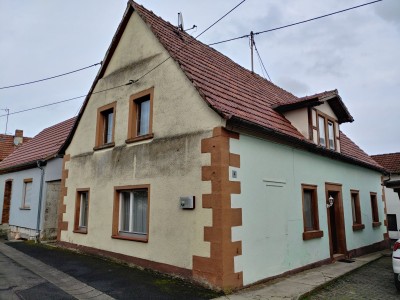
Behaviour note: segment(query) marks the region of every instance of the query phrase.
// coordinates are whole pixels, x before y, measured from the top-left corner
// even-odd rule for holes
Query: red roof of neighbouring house
[[[346,137],[343,140],[343,154],[337,153],[332,154],[330,150],[323,149],[309,141],[279,112],[274,109],[281,105],[294,103],[316,98],[329,101],[328,97],[337,99],[332,102],[342,121],[352,121],[352,118],[338,95],[337,90],[322,93],[302,98],[297,97],[256,74],[242,67],[214,49],[202,43],[158,16],[132,1],[129,1],[127,9],[108,50],[95,80],[78,116],[78,123],[90,98],[90,94],[94,89],[98,80],[102,78],[106,69],[128,23],[131,14],[136,11],[184,73],[198,91],[201,96],[212,109],[230,122],[240,120],[248,126],[253,126],[258,129],[265,130],[281,138],[286,138],[297,143],[301,143],[310,150],[381,171],[383,169],[365,153]],[[144,74],[132,74],[133,85],[136,79]],[[71,141],[76,125],[67,140]],[[144,76],[151,76],[151,71]]]
[[[28,137],[24,137],[22,138],[22,142],[20,145],[16,146],[14,143],[14,137],[15,136],[11,135],[0,134],[0,162],[3,160],[13,152],[24,143],[25,143],[32,139]]]
[[[388,171],[391,173],[400,174],[400,152],[396,152],[398,153],[392,153],[376,155],[372,155],[371,157]]]
[[[64,144],[77,118],[75,117],[45,129],[37,135],[28,143],[22,145],[10,155],[1,162],[0,163],[0,171],[6,171],[15,168],[21,167],[35,163],[39,160],[46,160],[55,157]]]

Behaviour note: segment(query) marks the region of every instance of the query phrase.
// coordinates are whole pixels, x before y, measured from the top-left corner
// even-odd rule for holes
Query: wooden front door
[[[7,181],[5,184],[4,196],[3,207],[2,215],[2,219],[1,223],[4,224],[4,223],[8,224],[9,222],[9,218],[11,201],[12,183],[12,181]]]
[[[328,227],[329,233],[330,248],[330,252],[331,258],[342,256],[346,256],[347,254],[346,238],[343,208],[342,191],[342,186],[338,184],[326,184],[326,199],[327,205],[329,202],[329,198],[333,198],[333,205],[329,207],[327,206]]]

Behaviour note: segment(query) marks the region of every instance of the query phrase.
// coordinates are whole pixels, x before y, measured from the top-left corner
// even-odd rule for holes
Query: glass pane
[[[134,233],[143,234],[147,234],[147,205],[148,201],[147,196],[147,190],[136,190],[132,193],[134,193],[134,204],[133,229]]]
[[[312,195],[314,193],[310,190],[304,190],[304,216],[305,226],[306,230],[313,230],[314,228],[313,220],[314,218]]]
[[[328,131],[329,145],[329,149],[333,150],[335,149],[334,138],[334,126],[332,122],[328,122]]]
[[[139,110],[138,115],[138,135],[144,135],[149,133],[150,113],[150,100],[146,100],[137,105]]]
[[[24,206],[26,207],[30,207],[32,195],[32,182],[26,182],[25,185],[25,193]]]
[[[80,222],[79,226],[81,227],[85,227],[87,226],[87,222],[88,196],[86,192],[82,192],[84,193],[81,193],[81,202],[80,206],[81,210],[80,218]]]
[[[356,201],[357,197],[356,194],[351,194],[352,202],[351,200],[352,208],[353,224],[356,224],[357,223],[356,210]]]
[[[121,204],[120,202],[121,208],[121,214],[120,219],[121,217],[120,227],[121,225],[120,231],[129,231],[130,210],[130,192],[121,192]]]
[[[325,133],[325,119],[323,117],[319,116],[318,118],[319,122],[319,133],[320,145],[325,147],[326,146]]]
[[[103,131],[103,142],[104,144],[111,143],[113,139],[113,122],[114,114],[113,109],[112,109],[102,112],[103,122],[104,122]]]

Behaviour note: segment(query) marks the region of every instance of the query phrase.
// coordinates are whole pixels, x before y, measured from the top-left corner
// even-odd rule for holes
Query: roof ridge
[[[155,17],[161,20],[170,26],[174,31],[180,35],[184,35],[184,37],[189,39],[188,44],[192,42],[198,43],[206,47],[210,50],[214,52],[218,55],[223,57],[228,60],[236,66],[240,68],[250,76],[254,77],[258,80],[266,82],[272,85],[276,88],[286,93],[290,94],[293,98],[298,99],[299,97],[288,91],[279,86],[256,73],[242,66],[226,55],[220,52],[214,48],[208,45],[197,39],[185,31],[178,30],[178,28],[152,11],[146,8],[142,5],[135,2],[131,0],[133,7],[139,14],[148,26],[153,27],[147,22],[147,18],[138,10],[137,10],[135,6],[139,6],[143,10],[151,14]],[[152,30],[153,34],[155,34],[159,40],[160,39],[158,35]],[[179,48],[177,52],[181,51],[183,47]],[[175,61],[178,58],[174,58],[172,54],[171,56]],[[170,49],[167,49],[170,54]],[[164,45],[164,43],[160,42]],[[173,53],[176,54],[178,53]]]

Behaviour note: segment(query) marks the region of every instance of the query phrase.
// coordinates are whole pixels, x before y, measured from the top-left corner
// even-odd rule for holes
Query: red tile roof
[[[14,136],[12,135],[8,135],[0,134],[0,161],[4,160],[4,159],[24,143],[25,143],[31,140],[31,138],[29,137],[23,137],[22,144],[21,144],[17,146],[14,145]]]
[[[370,165],[374,166],[382,170],[382,166],[374,160],[360,148],[349,138],[341,131],[340,132],[340,138],[341,154],[363,162]]]
[[[398,153],[392,153],[376,155],[372,155],[371,157],[388,171],[391,173],[400,174],[400,152],[396,152]]]
[[[100,70],[91,88],[90,93],[94,90],[97,82],[103,75],[111,59],[133,11],[137,12],[160,42],[183,71],[202,97],[211,108],[228,120],[240,120],[247,124],[273,133],[281,137],[286,137],[305,144],[309,147],[314,147],[315,152],[321,153],[321,148],[312,144],[280,113],[274,110],[275,107],[285,103],[289,104],[306,100],[303,98],[299,98],[237,64],[227,57],[210,47],[198,41],[191,36],[157,16],[150,11],[130,0],[127,9],[107,52]],[[352,142],[345,138],[344,144],[345,154],[337,156],[345,160],[350,157],[352,163],[357,163],[375,169],[382,169]],[[78,123],[90,98],[88,95],[78,117]],[[68,139],[70,141],[76,128],[77,124]],[[139,78],[143,74],[137,74],[132,79]],[[329,155],[329,149],[324,152]],[[146,76],[151,76],[151,72]],[[324,92],[331,93],[336,91]],[[324,93],[319,94],[323,97]]]
[[[33,138],[29,143],[23,144],[15,151],[0,163],[0,171],[6,171],[13,168],[31,164],[36,162],[37,160],[48,159],[53,157],[58,154],[59,151],[63,145],[75,122],[76,118],[75,117],[45,129]]]

